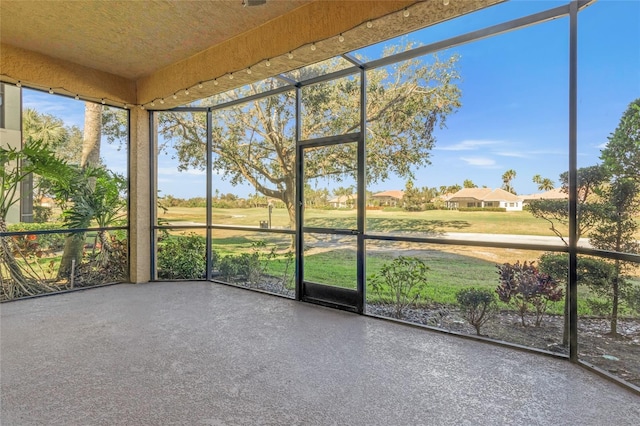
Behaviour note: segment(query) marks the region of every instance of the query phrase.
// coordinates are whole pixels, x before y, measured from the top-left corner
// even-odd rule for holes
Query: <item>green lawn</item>
[[[429,267],[427,287],[420,299],[445,304],[454,304],[456,291],[465,287],[480,287],[495,289],[497,285],[496,264],[519,261],[535,261],[543,253],[517,249],[505,249],[464,246],[374,242],[367,241],[366,276],[372,276],[383,264],[399,254],[414,255],[425,259]],[[441,232],[459,232],[553,236],[545,221],[537,219],[527,212],[465,212],[440,210],[421,212],[408,212],[395,209],[367,211],[367,232],[406,232],[416,235],[432,235]],[[334,244],[310,244],[313,248],[305,254],[304,276],[307,280],[350,288],[354,288],[356,272],[355,251],[338,242]],[[279,252],[287,251],[289,236],[260,233],[220,230],[214,230],[214,248],[224,255],[250,251],[253,239],[263,239],[269,244],[277,244]],[[314,227],[355,228],[355,211],[347,209],[332,210],[320,209],[308,209],[305,213],[305,225]],[[263,208],[246,209],[214,209],[214,222],[227,225],[257,226],[260,220],[266,220],[267,210]],[[175,208],[169,211],[165,217],[171,221],[179,220],[204,222],[204,209]],[[592,315],[585,300],[589,295],[588,288],[581,286],[579,297],[579,315]],[[273,209],[272,220],[274,226],[288,226],[288,217],[284,209]],[[282,274],[286,263],[281,256],[268,264],[267,272],[274,275]],[[379,301],[379,297],[368,287],[367,297],[369,301]],[[557,303],[551,308],[554,313],[561,313],[563,304]],[[292,278],[293,267],[289,266],[289,272]]]
[[[554,236],[545,221],[534,217],[529,212],[461,212],[453,210],[436,210],[420,212],[369,210],[366,213],[368,232],[381,232],[398,231],[431,233],[444,232],[462,232]],[[268,212],[266,208],[212,209],[214,225],[259,226],[260,221],[268,221]],[[305,226],[344,228],[350,229],[355,227],[355,211],[346,209],[329,210],[321,209],[306,209],[305,214]],[[171,207],[167,212],[160,215],[161,219],[174,223],[191,222],[202,224],[206,222],[206,208],[193,208]],[[272,209],[272,227],[290,227],[287,211],[283,209]]]
[[[399,254],[415,256],[425,260],[429,268],[426,288],[419,299],[425,303],[452,305],[456,303],[456,292],[460,289],[470,287],[494,289],[498,286],[496,265],[505,260],[492,261],[450,251],[430,248],[421,250],[379,250],[367,252],[365,276],[369,277],[379,271],[382,266]],[[306,280],[348,288],[355,289],[356,275],[356,261],[354,249],[336,247],[335,249],[313,250],[305,255],[304,268],[304,276]],[[267,245],[261,249],[263,253],[268,253],[274,245],[278,248],[276,257],[266,262],[266,274],[281,278],[287,268],[289,287],[293,288],[294,260],[285,256],[288,249],[288,239],[281,236],[274,237],[270,234],[260,234],[256,233],[222,239],[214,239],[213,246],[219,255],[237,255],[244,252],[249,253],[256,250],[253,240],[264,240]],[[578,315],[593,315],[585,300],[590,295],[587,287],[579,286]],[[380,302],[381,298],[372,290],[369,279],[367,279],[367,302]],[[563,303],[555,303],[550,306],[550,313],[562,314]],[[501,304],[502,308],[508,309],[507,305]],[[441,249],[451,249],[448,245]],[[497,249],[506,252],[510,251],[503,249]]]

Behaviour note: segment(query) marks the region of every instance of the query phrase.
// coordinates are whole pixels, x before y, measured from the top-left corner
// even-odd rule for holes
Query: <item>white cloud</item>
[[[494,146],[503,143],[499,141],[487,140],[464,140],[456,144],[438,147],[438,146],[433,148],[437,150],[454,151],[470,151],[477,150],[484,147],[490,146]]]
[[[496,163],[493,159],[485,157],[461,157],[460,159],[465,162],[470,166],[485,167],[492,168],[496,167]]]
[[[500,152],[495,152],[495,154],[501,156],[505,157],[522,158],[531,158],[531,156],[524,152],[515,152],[504,151]]]

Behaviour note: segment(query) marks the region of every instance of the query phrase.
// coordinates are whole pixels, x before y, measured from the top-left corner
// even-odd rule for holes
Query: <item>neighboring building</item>
[[[329,199],[328,201],[329,205],[333,208],[351,208],[355,206],[357,199],[357,194],[350,195],[343,195]]]
[[[22,145],[21,116],[21,89],[12,85],[7,85],[0,83],[0,148],[11,149],[20,149]],[[32,222],[33,218],[33,201],[30,195],[32,192],[32,178],[30,177],[23,181],[18,191],[19,202],[13,205],[10,209],[7,218],[7,223]],[[8,167],[15,167],[18,165],[14,164]]]
[[[568,194],[560,188],[554,188],[554,189],[540,193],[533,194],[527,195],[522,195],[523,200],[525,205],[532,201],[537,200],[545,199],[546,200],[568,200]]]
[[[522,197],[513,194],[502,189],[480,188],[464,188],[450,196],[447,200],[447,207],[451,209],[466,208],[504,208],[508,211],[522,211],[524,201]]]
[[[390,191],[385,191],[374,194],[371,197],[372,201],[374,201],[376,205],[385,206],[392,206],[394,207],[400,204],[404,196],[404,191],[398,190],[388,190]]]

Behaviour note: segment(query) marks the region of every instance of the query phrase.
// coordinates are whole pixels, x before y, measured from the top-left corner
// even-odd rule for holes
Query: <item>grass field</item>
[[[436,210],[421,212],[408,212],[400,210],[367,210],[366,215],[368,232],[383,232],[396,231],[432,233],[437,232],[462,232],[500,234],[515,234],[545,236],[553,236],[546,221],[534,217],[528,212],[461,212],[453,210]],[[306,209],[305,214],[305,226],[340,228],[355,228],[355,210],[343,209],[332,210],[316,209]],[[238,209],[212,209],[213,224],[244,226],[259,226],[260,221],[268,221],[268,212],[266,208],[252,208]],[[167,212],[163,212],[158,216],[163,220],[176,224],[206,224],[206,208],[195,208],[171,207]],[[272,209],[272,226],[276,228],[286,228],[290,226],[287,211],[283,209]]]

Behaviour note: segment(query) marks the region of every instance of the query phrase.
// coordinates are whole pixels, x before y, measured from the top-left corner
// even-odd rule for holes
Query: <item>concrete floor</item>
[[[235,288],[206,283],[157,283],[140,285],[121,285],[3,304],[1,309],[0,372],[2,425],[449,425],[509,424],[528,425],[637,425],[640,418],[640,397],[569,362],[468,340]]]

